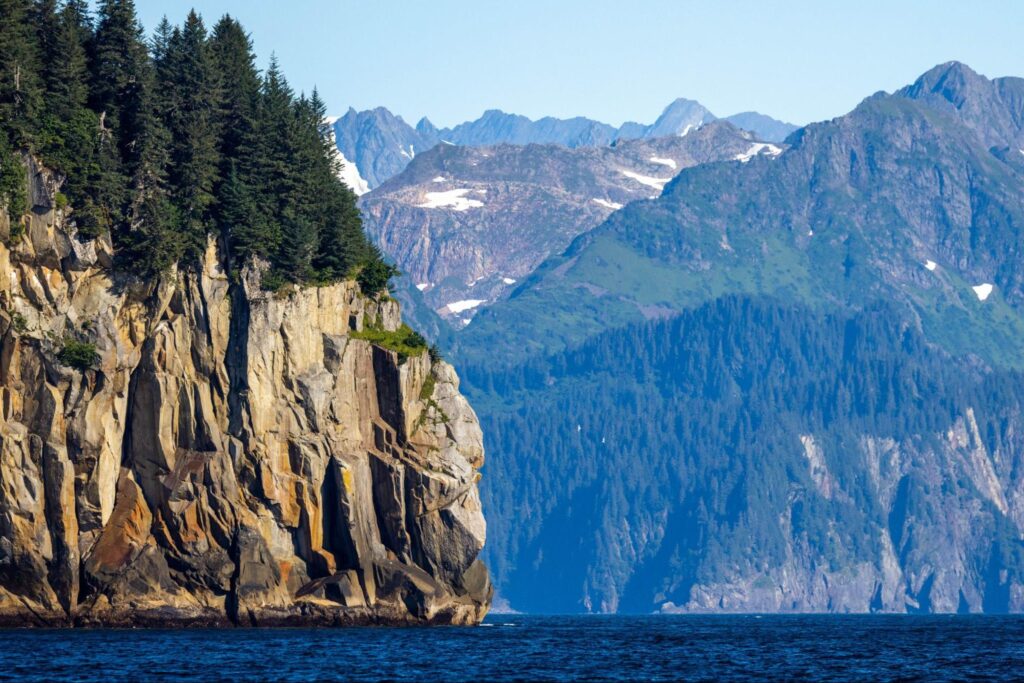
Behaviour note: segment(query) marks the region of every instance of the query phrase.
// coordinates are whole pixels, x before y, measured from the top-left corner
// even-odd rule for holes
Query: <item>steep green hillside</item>
[[[975,353],[989,362],[1017,366],[1021,357],[1021,231],[1024,226],[1024,156],[1021,124],[1024,80],[989,81],[957,64],[938,67],[901,93],[870,97],[848,116],[804,128],[790,138],[791,147],[779,156],[703,165],[683,171],[658,200],[636,203],[613,215],[605,224],[578,239],[564,255],[543,265],[507,304],[482,313],[462,337],[460,349],[470,358],[476,349],[490,349],[499,339],[510,339],[518,357],[571,344],[611,327],[674,313],[730,292],[768,294],[814,307],[859,306],[878,298],[907,302],[925,326],[927,336],[957,353]],[[982,115],[954,103],[964,92],[987,102]],[[994,291],[983,303],[971,287],[993,283]],[[1000,144],[978,129],[1004,131]]]
[[[457,352],[485,429],[491,472],[484,488],[493,523],[489,550],[500,593],[516,608],[532,610],[935,611],[1024,610],[1020,538],[1024,529],[1021,396],[1024,359],[1024,80],[984,78],[955,62],[938,67],[898,93],[872,95],[848,115],[791,134],[782,155],[699,165],[681,172],[658,199],[632,203],[539,268],[509,299],[483,312],[456,338]]]
[[[606,333],[573,350],[506,371],[486,365],[464,367],[490,450],[487,497],[491,523],[488,554],[502,595],[519,609],[554,612],[671,610],[786,611],[1020,610],[1024,560],[1020,539],[1022,377],[1015,373],[985,374],[931,346],[896,306],[878,303],[856,314],[824,313],[775,301],[730,295],[668,320]]]

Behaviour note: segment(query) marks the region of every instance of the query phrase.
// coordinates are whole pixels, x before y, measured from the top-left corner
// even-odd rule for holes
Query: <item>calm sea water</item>
[[[479,628],[327,629],[134,631],[0,631],[0,680],[164,681],[325,680],[509,681],[530,680],[684,680],[799,679],[822,680],[1019,680],[1024,674],[1024,617],[975,616],[735,616],[553,617],[496,615]]]

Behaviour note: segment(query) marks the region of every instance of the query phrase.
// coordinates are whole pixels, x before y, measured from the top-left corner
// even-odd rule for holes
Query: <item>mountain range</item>
[[[362,187],[373,189],[402,171],[416,156],[443,142],[468,146],[487,146],[501,144],[560,144],[571,148],[587,146],[607,146],[618,140],[660,137],[685,133],[718,118],[697,102],[681,98],[668,105],[652,125],[628,122],[619,127],[582,117],[567,119],[545,117],[535,121],[523,116],[489,109],[479,119],[462,123],[451,128],[438,129],[425,117],[413,127],[384,107],[361,111],[351,109],[342,116],[332,120],[339,150],[351,168],[347,172],[350,186],[358,191]],[[745,112],[724,119],[754,134],[757,138],[772,142],[780,142],[798,127],[755,112]]]
[[[360,203],[367,232],[407,276],[398,296],[406,305],[407,314],[426,330],[433,327],[421,311],[423,304],[458,328],[467,324],[478,311],[507,296],[548,257],[562,253],[574,238],[600,224],[616,210],[633,201],[655,198],[680,170],[702,163],[782,153],[780,146],[757,140],[725,121],[715,121],[682,135],[626,140],[613,145],[570,147],[554,144],[475,146],[439,145],[418,156],[398,175],[363,197]],[[421,297],[408,290],[414,285]]]
[[[482,494],[491,525],[486,553],[499,593],[513,608],[531,611],[730,611],[951,612],[1024,610],[1024,376],[1024,79],[989,79],[956,62],[940,65],[898,92],[872,94],[849,114],[793,132],[781,154],[703,163],[682,170],[656,199],[631,202],[547,260],[451,339],[449,352],[480,415],[490,460]]]

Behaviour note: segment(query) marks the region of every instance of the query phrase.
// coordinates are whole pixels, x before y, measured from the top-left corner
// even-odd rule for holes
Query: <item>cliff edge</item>
[[[84,626],[277,625],[392,623],[477,623],[487,610],[493,590],[479,557],[486,529],[477,489],[483,454],[480,427],[451,366],[425,352],[406,355],[367,340],[365,331],[394,332],[402,325],[396,301],[365,297],[353,281],[277,294],[262,291],[253,268],[232,283],[213,239],[202,263],[147,283],[114,274],[109,240],[79,242],[57,195],[59,180],[29,159],[29,213],[16,240],[6,215],[0,218],[0,269],[7,275],[0,279],[0,625]]]

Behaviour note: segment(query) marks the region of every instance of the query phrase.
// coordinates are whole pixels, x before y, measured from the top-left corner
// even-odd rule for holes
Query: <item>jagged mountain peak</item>
[[[485,146],[501,144],[557,144],[569,148],[612,145],[621,140],[685,135],[718,118],[698,101],[678,97],[664,109],[656,121],[650,124],[628,122],[617,128],[603,122],[581,116],[566,118],[547,116],[537,119],[496,108],[487,109],[477,119],[440,130],[424,116],[413,128],[401,117],[382,107],[360,112],[350,109],[335,125],[338,147],[370,188],[375,188],[404,169],[416,154],[424,152],[442,141],[465,146]],[[797,127],[754,112],[750,112],[725,119],[765,141],[779,143]]]
[[[931,94],[939,95],[957,106],[962,105],[974,89],[986,87],[990,82],[987,78],[979,74],[965,64],[957,61],[951,61],[934,67],[923,74],[911,85],[900,91],[903,95],[913,98],[919,98],[924,95]]]
[[[417,132],[429,135],[437,135],[438,131],[437,127],[425,116],[420,119],[416,125]]]
[[[645,133],[645,137],[657,137],[676,134],[684,134],[705,123],[715,120],[717,117],[697,101],[684,98],[678,98],[665,108],[654,124],[648,127]]]
[[[960,62],[952,61],[937,66],[924,73],[912,84],[897,91],[894,96],[925,102],[929,106],[952,114],[981,137],[988,146],[1003,148],[1009,147],[1020,148],[1024,145],[1024,79],[1009,77],[990,79]]]

